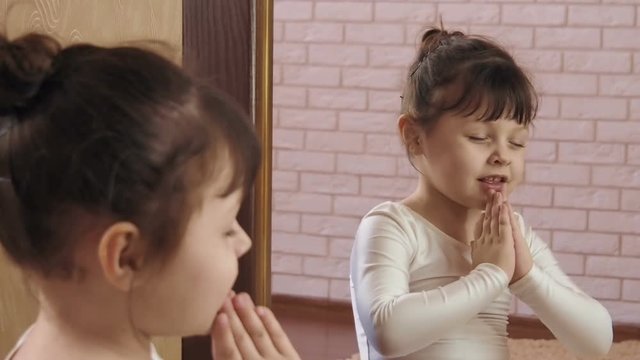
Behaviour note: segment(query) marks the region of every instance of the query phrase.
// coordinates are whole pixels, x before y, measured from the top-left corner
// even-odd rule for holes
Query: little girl
[[[507,326],[512,294],[530,306],[557,338],[572,351],[584,355],[601,355],[607,353],[612,341],[612,322],[606,309],[579,289],[563,272],[547,246],[511,208],[506,198],[523,181],[524,161],[530,126],[536,112],[536,95],[529,80],[506,51],[487,39],[432,28],[424,33],[420,49],[409,73],[403,93],[398,128],[412,165],[419,173],[419,183],[414,192],[402,201],[381,203],[365,215],[358,229],[351,258],[352,304],[354,311],[361,359],[508,360]]]
[[[77,45],[62,49],[54,39],[44,35],[30,34],[13,41],[0,37],[0,240],[9,257],[22,268],[35,288],[40,306],[39,317],[7,358],[13,360],[47,359],[52,360],[159,359],[150,342],[151,336],[185,336],[214,333],[216,359],[297,359],[297,355],[269,310],[255,307],[247,295],[229,296],[238,271],[238,258],[248,250],[252,242],[235,220],[241,201],[257,172],[260,149],[246,115],[214,89],[194,81],[169,61],[148,51],[130,47],[103,48],[90,45]],[[224,307],[212,330],[215,316]]]

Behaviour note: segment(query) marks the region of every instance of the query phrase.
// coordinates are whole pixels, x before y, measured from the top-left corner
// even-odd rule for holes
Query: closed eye
[[[489,137],[472,136],[468,136],[468,137],[471,141],[478,142],[483,142],[489,139],[487,138]]]
[[[512,145],[519,148],[525,148],[526,146],[526,144],[519,143],[515,142],[510,142],[511,144]]]

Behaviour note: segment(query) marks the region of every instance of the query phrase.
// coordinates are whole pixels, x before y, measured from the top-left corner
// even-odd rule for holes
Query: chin
[[[188,328],[183,329],[183,331],[177,336],[184,337],[199,336],[210,335],[213,327],[214,317],[210,317],[211,321],[206,323],[199,319],[199,323],[193,325]]]
[[[470,200],[467,207],[470,209],[479,210],[484,210],[488,201],[490,200],[490,196],[486,194],[480,194],[480,196],[476,198]]]
[[[205,311],[196,312],[188,314],[188,318],[183,319],[184,322],[181,327],[178,336],[184,337],[195,336],[210,335],[212,330],[213,324],[219,310],[214,310],[210,308]]]
[[[472,204],[472,206],[468,206],[469,209],[478,210],[482,211],[485,209],[487,200],[483,200],[476,203]]]
[[[480,198],[476,196],[470,196],[468,197],[455,199],[454,202],[458,204],[460,206],[470,210],[484,210],[487,199],[483,198]]]

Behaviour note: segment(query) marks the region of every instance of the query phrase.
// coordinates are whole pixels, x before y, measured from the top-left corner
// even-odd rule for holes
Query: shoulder
[[[411,211],[403,204],[396,202],[387,201],[375,206],[362,218],[356,234],[356,239],[366,239],[383,237],[389,239],[408,244],[415,242],[416,232],[416,220]]]
[[[377,205],[364,215],[361,222],[361,226],[374,225],[386,225],[403,228],[410,226],[414,219],[409,209],[401,203],[395,202],[387,201]]]
[[[379,204],[372,208],[363,218],[378,216],[385,216],[385,217],[402,219],[403,218],[409,218],[411,215],[408,208],[404,205],[398,202],[386,201]]]
[[[5,359],[6,360],[11,360],[15,355],[26,340],[32,328],[30,326],[24,333],[17,342],[15,346],[8,354]]]
[[[158,353],[156,348],[152,343],[151,345],[151,360],[163,360]]]

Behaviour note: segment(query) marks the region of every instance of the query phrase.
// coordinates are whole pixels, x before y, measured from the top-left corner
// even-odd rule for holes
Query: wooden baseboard
[[[272,309],[277,315],[282,314],[293,317],[300,317],[312,320],[318,320],[348,324],[353,324],[354,320],[350,303],[281,295],[274,295],[272,298]],[[554,339],[553,335],[539,319],[517,316],[510,316],[508,328],[510,338],[544,339]],[[640,326],[621,324],[614,324],[614,342],[618,342],[628,340],[640,340]]]

